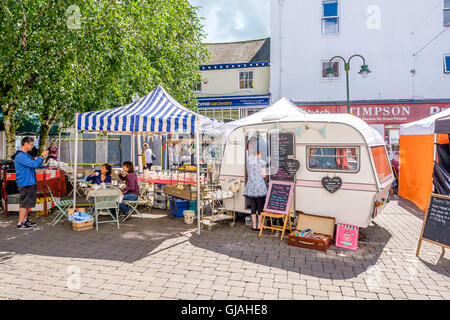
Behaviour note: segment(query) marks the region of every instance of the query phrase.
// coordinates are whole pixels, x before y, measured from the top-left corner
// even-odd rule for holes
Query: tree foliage
[[[199,76],[199,65],[205,62],[208,57],[208,51],[201,43],[204,37],[201,23],[197,13],[198,9],[190,5],[187,0],[130,0],[126,1],[86,0],[80,1],[0,0],[0,104],[3,111],[8,139],[8,154],[11,136],[18,125],[18,112],[28,115],[38,115],[41,121],[41,150],[45,142],[51,125],[62,120],[67,126],[73,126],[75,112],[113,108],[130,102],[134,93],[143,96],[160,84],[168,90],[177,100],[191,108],[197,107],[193,88]]]

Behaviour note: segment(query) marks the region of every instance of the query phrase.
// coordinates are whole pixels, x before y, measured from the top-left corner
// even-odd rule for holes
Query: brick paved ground
[[[420,258],[416,258],[415,253],[424,215],[406,200],[391,201],[381,216],[362,232],[370,241],[360,243],[357,251],[349,251],[332,246],[326,253],[289,246],[274,236],[266,235],[261,239],[240,220],[234,228],[224,225],[211,232],[205,231],[199,237],[192,225],[185,225],[182,218],[172,219],[160,212],[145,214],[145,218],[134,217],[122,225],[118,231],[114,224],[101,224],[98,231],[73,232],[69,223],[65,222],[52,228],[50,224],[51,216],[34,218],[40,227],[25,231],[15,229],[16,215],[5,218],[3,214],[0,219],[0,299],[450,299],[450,253],[441,256],[441,248],[427,242],[423,243]]]

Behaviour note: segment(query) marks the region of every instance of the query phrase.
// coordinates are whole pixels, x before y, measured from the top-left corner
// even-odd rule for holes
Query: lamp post
[[[356,57],[360,57],[363,61],[363,65],[362,65],[360,70],[358,73],[364,78],[366,78],[371,71],[369,69],[364,57],[358,54],[356,54],[352,56],[346,61],[343,57],[339,56],[336,56],[330,59],[329,62],[329,67],[327,71],[327,77],[330,79],[336,74],[331,66],[331,62],[335,59],[341,59],[344,63],[346,74],[346,78],[347,98],[347,113],[350,113],[350,108],[349,87],[349,78],[350,62],[352,58]]]

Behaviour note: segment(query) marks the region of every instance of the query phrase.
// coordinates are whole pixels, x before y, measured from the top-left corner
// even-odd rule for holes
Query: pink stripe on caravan
[[[245,177],[238,177],[234,176],[222,175],[223,176],[219,176],[219,180],[225,180],[231,178],[235,178],[240,179],[241,182],[245,182]]]
[[[340,189],[346,190],[367,191],[377,192],[378,191],[376,187],[376,185],[368,184],[345,183],[343,183]],[[306,187],[310,187],[323,188],[321,181],[298,180],[297,179],[296,186]],[[220,177],[219,175],[219,180],[225,180],[231,178],[239,178],[241,182],[245,182],[245,177],[227,176],[229,175],[221,175]]]
[[[341,189],[348,190],[370,191],[374,191],[374,192],[378,191],[375,185],[367,184],[342,183]],[[321,181],[315,181],[299,180],[296,182],[296,186],[309,187],[318,187],[322,188],[323,187]]]

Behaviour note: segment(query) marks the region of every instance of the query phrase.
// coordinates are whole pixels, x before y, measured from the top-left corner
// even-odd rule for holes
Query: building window
[[[444,0],[444,10],[443,14],[444,18],[444,27],[450,27],[450,0]]]
[[[331,64],[331,66],[334,72],[334,75],[330,77],[329,78],[327,73],[330,63],[329,65],[329,61],[324,61],[326,60],[322,61],[322,79],[335,79],[340,78],[340,65],[339,61],[333,61]]]
[[[322,35],[335,35],[339,34],[339,24],[338,5],[338,1],[323,1],[322,4],[323,8],[322,25]]]
[[[450,55],[446,55],[444,58],[444,71],[446,74],[450,74]]]
[[[253,89],[253,71],[242,71],[240,72],[239,73],[239,89],[242,90],[249,89]]]
[[[307,146],[307,153],[308,157],[307,162],[307,168],[311,171],[338,171],[351,172],[356,173],[359,169],[359,147],[340,147],[342,146],[331,147]]]

